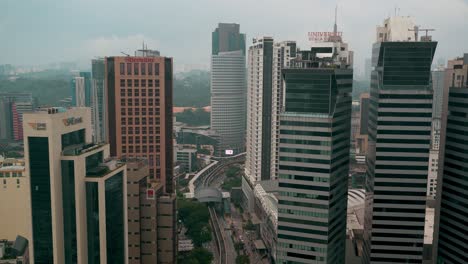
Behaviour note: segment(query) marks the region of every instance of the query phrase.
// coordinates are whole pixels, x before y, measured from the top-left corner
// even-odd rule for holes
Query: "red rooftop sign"
[[[146,57],[132,57],[128,56],[130,57],[125,57],[125,62],[154,62],[154,58]]]
[[[316,42],[321,42],[328,41],[330,37],[336,36],[341,37],[343,33],[341,32],[308,32],[309,41]]]

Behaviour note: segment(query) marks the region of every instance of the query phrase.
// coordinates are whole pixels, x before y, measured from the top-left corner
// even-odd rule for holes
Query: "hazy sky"
[[[338,17],[338,27],[343,33],[344,39],[355,52],[355,58],[358,67],[362,65],[365,58],[371,56],[371,46],[375,38],[375,25],[382,24],[382,20],[395,12],[395,7],[399,7],[399,14],[414,16],[417,24],[423,27],[436,28],[432,38],[439,41],[436,58],[452,58],[468,51],[468,0],[310,0],[130,0],[0,0],[0,64],[33,65],[64,61],[78,61],[86,63],[95,56],[119,55],[121,51],[132,54],[135,49],[141,47],[142,40],[151,48],[160,50],[162,55],[174,57],[176,67],[180,68],[182,64],[193,64],[208,65],[211,47],[211,33],[219,22],[233,22],[241,24],[241,31],[246,33],[249,46],[253,36],[272,36],[277,40],[296,40],[302,48],[308,48],[307,31],[332,31],[335,4],[339,6]]]

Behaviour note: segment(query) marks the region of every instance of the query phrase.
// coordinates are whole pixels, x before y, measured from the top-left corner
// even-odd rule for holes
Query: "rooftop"
[[[24,171],[25,169],[25,167],[23,166],[13,165],[15,166],[6,166],[0,167],[0,171]]]
[[[62,155],[65,156],[76,156],[81,155],[88,152],[95,150],[107,144],[102,143],[98,144],[92,143],[88,143],[84,144],[79,144],[66,147],[62,152]]]

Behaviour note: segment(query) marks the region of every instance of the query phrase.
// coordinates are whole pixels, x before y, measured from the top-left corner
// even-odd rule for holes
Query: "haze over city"
[[[0,187],[0,264],[453,264],[468,263],[468,0],[175,0],[171,1],[153,0],[0,0]]]
[[[301,47],[308,47],[307,31],[331,31],[333,24],[334,8],[338,5],[338,26],[344,38],[355,52],[356,70],[361,73],[365,58],[370,58],[371,45],[375,39],[375,26],[381,23],[383,18],[396,13],[402,16],[417,16],[417,23],[424,28],[432,28],[437,30],[431,33],[440,42],[435,57],[435,63],[440,58],[447,59],[462,52],[468,41],[468,34],[462,34],[468,26],[468,0],[452,0],[448,1],[432,0],[386,1],[364,0],[329,1],[321,0],[294,0],[290,1],[270,0],[253,1],[249,0],[222,1],[212,0],[152,1],[148,0],[126,1],[104,0],[56,1],[52,0],[32,1],[5,0],[0,2],[0,35],[5,36],[0,44],[0,58],[2,62],[17,65],[36,65],[67,61],[78,61],[81,68],[89,68],[87,61],[97,56],[117,56],[122,52],[131,53],[144,42],[150,47],[174,57],[176,70],[180,70],[185,63],[208,69],[211,44],[211,30],[220,22],[241,24],[241,31],[246,33],[248,45],[253,37],[264,36],[271,36],[279,40],[296,40]]]

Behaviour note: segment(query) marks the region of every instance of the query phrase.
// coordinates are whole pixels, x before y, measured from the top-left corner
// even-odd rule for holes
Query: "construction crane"
[[[415,37],[415,41],[418,41],[419,32],[421,31],[425,31],[426,33],[425,38],[423,39],[428,40],[428,32],[431,31],[435,31],[435,29],[423,29],[419,27],[421,26],[417,26],[415,25],[413,29],[408,29],[408,31],[414,31]]]

